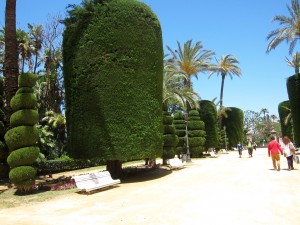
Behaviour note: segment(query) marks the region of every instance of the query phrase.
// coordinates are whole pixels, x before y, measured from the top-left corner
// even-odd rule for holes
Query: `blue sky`
[[[286,78],[294,74],[294,70],[286,65],[285,58],[288,54],[288,45],[284,42],[268,54],[265,53],[268,44],[266,37],[270,31],[278,27],[277,23],[271,22],[274,15],[288,15],[286,5],[290,4],[291,0],[254,0],[250,1],[232,0],[216,0],[212,1],[196,0],[141,0],[151,7],[158,17],[162,26],[164,47],[169,46],[173,49],[177,48],[177,40],[182,44],[191,38],[194,42],[201,41],[205,49],[213,50],[216,54],[216,58],[220,58],[222,55],[231,54],[239,60],[242,73],[241,78],[234,77],[232,81],[229,77],[225,79],[224,96],[224,106],[229,107],[237,107],[243,110],[252,110],[258,112],[263,108],[267,108],[271,114],[278,115],[278,104],[288,99],[286,87]],[[82,0],[18,0],[17,5],[17,28],[26,28],[26,23],[39,24],[45,24],[49,15],[55,15],[59,13],[64,16],[67,4],[80,4]],[[199,73],[198,80],[193,79],[194,90],[204,99],[211,100],[215,97],[219,98],[220,92],[221,78],[213,75],[209,80],[207,74]],[[0,0],[0,7],[1,12],[0,25],[4,25],[5,0]]]

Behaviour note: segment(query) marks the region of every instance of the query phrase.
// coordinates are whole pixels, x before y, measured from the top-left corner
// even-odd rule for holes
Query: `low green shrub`
[[[32,147],[27,147],[18,149],[12,152],[7,159],[8,164],[13,168],[14,167],[24,165],[28,165],[33,164],[36,160],[38,156],[40,151],[38,147],[34,146],[30,146]]]

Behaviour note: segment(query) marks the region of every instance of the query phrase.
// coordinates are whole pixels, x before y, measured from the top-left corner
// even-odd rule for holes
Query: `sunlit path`
[[[111,225],[126,224],[157,224],[161,225],[192,224],[217,225],[222,224],[241,225],[265,225],[269,224],[276,225],[299,225],[300,215],[297,210],[300,206],[300,184],[299,180],[300,166],[296,164],[294,172],[286,170],[287,166],[286,159],[281,157],[282,171],[273,171],[271,160],[267,155],[266,149],[259,149],[254,151],[253,158],[248,158],[247,151],[243,151],[243,158],[238,158],[238,152],[232,152],[220,155],[218,158],[195,160],[184,169],[172,172],[171,174],[147,181],[123,183],[118,187],[88,195],[82,195],[75,193],[43,203],[9,209],[0,210],[1,225],[18,224],[42,225],[47,224],[107,224]]]

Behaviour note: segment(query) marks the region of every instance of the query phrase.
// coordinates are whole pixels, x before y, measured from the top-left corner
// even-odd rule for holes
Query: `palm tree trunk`
[[[190,89],[191,88],[191,84],[190,77],[189,75],[189,79],[184,81],[184,83],[185,87]],[[191,109],[191,107],[188,101],[186,101],[186,113],[190,113],[189,112]]]
[[[5,80],[4,84],[5,108],[4,107],[5,113],[5,120],[8,124],[11,113],[12,115],[12,110],[9,103],[12,98],[15,94],[18,88],[18,56],[16,28],[16,0],[6,0],[5,23],[5,63],[4,74]]]
[[[223,74],[221,74],[222,78],[221,86],[220,97],[220,111],[223,107],[223,93],[224,87],[225,75]],[[221,130],[222,124],[222,115],[220,115],[219,122],[219,127]]]

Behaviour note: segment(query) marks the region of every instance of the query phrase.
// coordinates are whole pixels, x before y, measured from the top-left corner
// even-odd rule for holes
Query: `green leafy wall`
[[[201,100],[200,102],[200,106],[199,113],[200,117],[205,124],[206,139],[205,146],[206,149],[213,148],[217,148],[218,146],[218,141],[219,137],[218,130],[218,123],[217,110],[215,105],[212,101],[206,100]]]
[[[296,145],[296,146],[300,146],[300,78],[298,73],[297,75],[291,76],[287,79],[287,88],[289,100],[290,102],[291,110],[293,118],[293,127]]]
[[[163,67],[163,55],[162,36],[160,24],[156,16],[146,4],[133,0],[109,0],[107,1],[90,1],[69,11],[69,16],[65,21],[66,29],[63,36],[63,51],[66,109],[68,144],[68,153],[74,157],[79,158],[104,157],[109,160],[127,160],[141,158],[154,158],[162,155],[162,89]]]
[[[222,122],[223,126],[226,126],[226,134],[228,138],[229,146],[228,145],[229,148],[236,147],[236,146],[238,143],[239,142],[243,143],[244,137],[244,113],[241,109],[233,107],[228,107],[232,110],[228,110],[227,113],[228,117],[226,119],[224,116]]]

